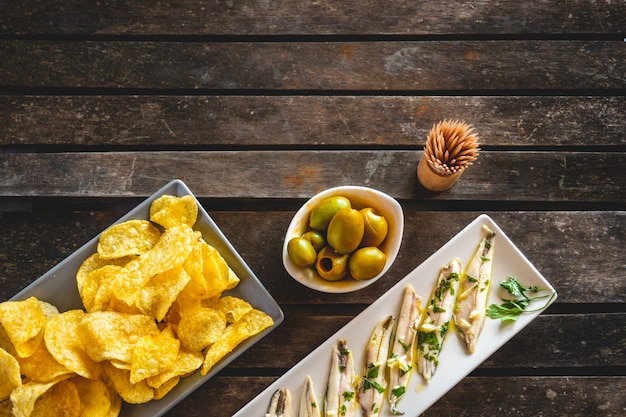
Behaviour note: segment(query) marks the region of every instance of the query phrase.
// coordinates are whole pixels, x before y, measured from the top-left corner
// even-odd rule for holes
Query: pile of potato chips
[[[32,297],[25,300],[0,303],[0,417],[57,416],[113,417],[120,413],[122,401],[138,404],[162,398],[184,378],[200,369],[202,375],[244,340],[273,325],[272,318],[240,298],[222,295],[223,291],[234,288],[240,281],[216,249],[203,240],[200,232],[193,230],[199,208],[192,196],[179,197],[166,195],[152,202],[149,220],[131,220],[114,225],[101,234],[97,251],[83,262],[75,277],[84,308],[60,313],[54,306]]]

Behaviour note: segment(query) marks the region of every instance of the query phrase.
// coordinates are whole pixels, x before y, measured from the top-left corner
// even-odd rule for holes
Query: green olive
[[[349,255],[345,254],[339,254],[330,247],[326,245],[319,253],[315,264],[316,270],[320,277],[329,281],[336,281],[340,280],[346,276],[348,271],[348,263]]]
[[[317,254],[313,246],[310,241],[301,237],[297,237],[291,239],[288,243],[287,250],[289,256],[294,263],[295,264],[300,267],[307,267],[312,265],[316,262]]]
[[[386,254],[376,247],[368,246],[370,247],[363,247],[352,254],[349,261],[349,269],[352,277],[358,280],[368,280],[378,275],[384,268],[386,261]]]
[[[310,241],[316,251],[317,252],[319,252],[325,245],[326,247],[326,240],[323,234],[320,233],[316,231],[307,231],[302,237],[305,239]]]
[[[378,246],[383,242],[387,235],[388,231],[388,223],[385,217],[379,214],[372,208],[363,208],[360,212],[364,220],[364,236],[361,245],[364,246]]]
[[[350,253],[357,249],[364,235],[364,221],[362,216],[358,210],[348,207],[338,211],[330,221],[327,232],[327,243],[331,246],[338,252],[344,254]]]
[[[333,196],[324,199],[321,201],[312,209],[309,221],[309,226],[313,229],[320,231],[326,231],[331,220],[336,213],[340,210],[347,207],[352,207],[349,199],[343,196]]]

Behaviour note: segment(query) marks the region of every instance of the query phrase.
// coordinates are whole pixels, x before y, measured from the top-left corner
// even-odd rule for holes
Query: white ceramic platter
[[[194,229],[200,231],[207,242],[218,250],[232,269],[239,277],[241,281],[235,289],[224,293],[244,299],[255,307],[264,311],[273,318],[274,325],[257,335],[243,342],[209,371],[206,376],[201,376],[199,371],[184,379],[171,391],[163,399],[137,405],[123,404],[120,417],[157,417],[161,416],[266,335],[284,320],[284,315],[278,305],[226,238],[198,201],[198,217]],[[83,307],[76,286],[75,275],[82,262],[90,255],[96,252],[98,235],[20,292],[10,300],[22,300],[32,296],[53,304],[61,311]],[[162,195],[174,195],[178,196],[193,195],[187,186],[180,180],[173,180],[141,203],[137,207],[121,218],[116,223],[133,219],[148,219],[150,204]]]
[[[447,243],[372,304],[239,411],[235,417],[264,416],[272,395],[278,388],[288,388],[291,392],[294,404],[294,412],[298,407],[298,400],[307,375],[311,376],[321,406],[327,384],[332,348],[338,339],[347,339],[349,349],[353,352],[357,375],[363,371],[363,356],[366,344],[376,323],[387,315],[398,316],[405,286],[410,283],[422,298],[422,304],[426,303],[435,285],[441,267],[447,264],[455,257],[459,257],[463,263],[463,269],[468,264],[484,235],[481,228],[485,225],[496,232],[493,266],[493,283],[487,304],[500,303],[502,297],[512,297],[497,284],[511,275],[515,277],[524,285],[546,288],[555,293],[552,302],[556,299],[556,291],[517,248],[492,219],[483,213]],[[467,354],[456,332],[456,328],[451,327],[440,354],[440,362],[435,375],[427,385],[414,370],[405,396],[399,401],[399,409],[404,411],[406,416],[417,416],[422,413],[540,314],[540,312],[524,313],[515,323],[503,324],[498,320],[487,318],[474,354]],[[393,416],[386,403],[380,416],[389,417]],[[546,304],[545,298],[530,305],[528,310]]]

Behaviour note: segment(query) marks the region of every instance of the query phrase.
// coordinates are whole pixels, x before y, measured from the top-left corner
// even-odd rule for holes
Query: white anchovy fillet
[[[355,394],[354,383],[355,379],[354,362],[352,352],[348,349],[346,340],[339,339],[337,343],[333,348],[330,373],[329,378],[325,401],[325,413],[326,417],[354,417],[356,408],[355,405]]]
[[[377,417],[380,413],[384,402],[386,386],[385,382],[386,364],[388,358],[390,341],[395,321],[394,316],[388,316],[376,324],[365,351],[364,364],[364,371],[357,390],[357,400],[361,408],[363,417]]]
[[[273,395],[267,412],[264,417],[292,417],[292,410],[291,395],[289,389],[283,388],[276,391]]]
[[[398,400],[403,397],[407,388],[412,369],[415,335],[420,322],[422,314],[420,309],[421,297],[417,296],[414,289],[411,285],[407,285],[404,290],[404,294],[391,351],[391,355],[387,362],[389,370],[389,386],[388,399],[390,406],[391,412],[395,414],[404,414],[397,407]]]
[[[474,353],[478,337],[484,325],[488,294],[491,286],[492,262],[494,254],[495,232],[491,231],[487,226],[483,226],[484,235],[475,254],[469,264],[464,278],[462,282],[462,288],[455,307],[454,320],[458,329],[459,335],[465,346],[468,353]]]
[[[304,388],[301,394],[299,408],[299,413],[298,417],[320,417],[321,415],[313,385],[313,382],[310,376],[311,375],[307,375]]]
[[[430,381],[436,370],[439,362],[439,355],[445,339],[453,313],[454,303],[458,290],[461,277],[461,261],[456,257],[446,266],[441,269],[437,282],[426,310],[426,315],[417,333],[417,363],[419,371],[426,381]]]

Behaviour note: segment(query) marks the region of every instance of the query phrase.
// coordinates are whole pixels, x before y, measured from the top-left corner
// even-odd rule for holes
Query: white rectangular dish
[[[177,386],[162,399],[138,405],[124,404],[119,417],[157,417],[161,416],[275,328],[285,319],[279,306],[220,230],[198,201],[198,217],[194,229],[200,231],[207,242],[218,250],[231,268],[240,277],[240,282],[235,289],[224,293],[244,299],[255,307],[264,311],[273,318],[274,325],[242,343],[213,367],[205,376],[201,376],[199,371],[181,381]],[[55,305],[61,311],[83,308],[76,284],[76,272],[84,260],[96,251],[99,235],[88,242],[49,271],[14,296],[10,300],[22,300],[32,296]],[[151,202],[163,195],[173,195],[177,196],[194,195],[181,180],[173,180],[144,201],[120,219],[116,223],[134,219],[148,219]]]
[[[447,243],[372,304],[266,389],[237,413],[235,417],[263,416],[276,389],[285,388],[290,389],[294,403],[294,410],[298,410],[298,403],[306,376],[311,375],[318,398],[318,404],[322,405],[329,374],[332,346],[340,339],[346,339],[354,357],[356,375],[362,373],[364,350],[375,324],[387,315],[397,317],[406,285],[411,284],[422,299],[422,306],[427,302],[435,285],[441,267],[448,264],[454,257],[460,257],[464,269],[474,254],[483,235],[482,228],[484,224],[496,233],[493,261],[492,287],[487,304],[501,304],[501,298],[512,298],[510,294],[500,287],[499,282],[506,280],[509,275],[516,277],[524,286],[537,286],[550,289],[554,294],[550,302],[556,300],[556,291],[518,249],[494,221],[488,216],[483,214],[478,217]],[[404,397],[400,401],[398,407],[408,416],[417,416],[427,409],[541,313],[537,311],[522,314],[517,321],[505,325],[498,320],[487,318],[474,353],[468,354],[452,326],[440,353],[438,368],[430,383],[425,383],[419,374],[414,370]],[[380,415],[384,417],[393,417],[386,402]],[[546,300],[531,305],[529,309],[544,305]]]

